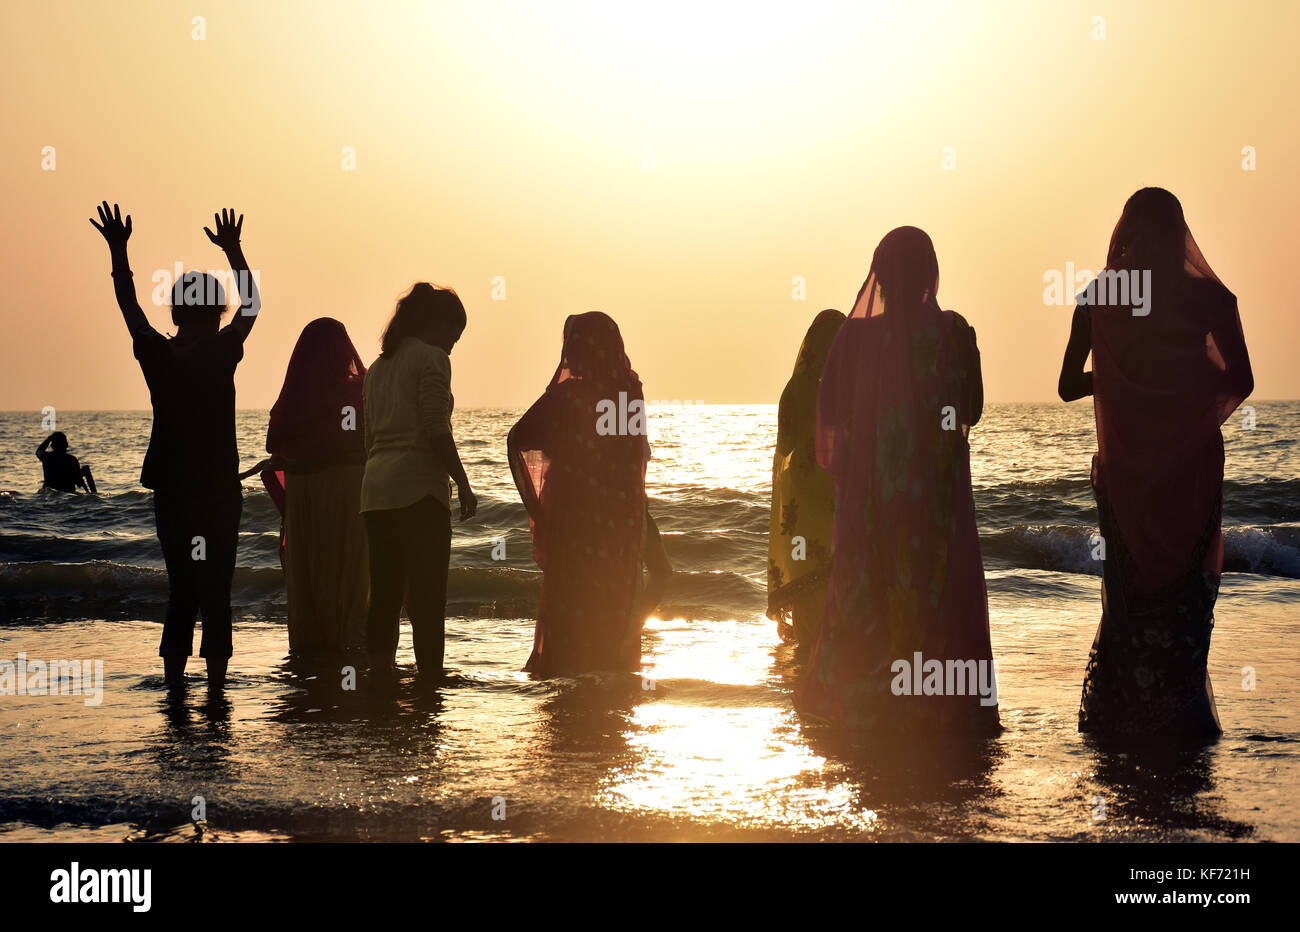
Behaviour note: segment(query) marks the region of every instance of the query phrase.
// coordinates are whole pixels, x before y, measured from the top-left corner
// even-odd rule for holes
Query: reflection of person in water
[[[69,445],[66,435],[60,431],[56,431],[47,437],[35,451],[43,466],[43,487],[66,492],[75,492],[78,488],[87,489],[80,464],[77,458],[68,452]]]

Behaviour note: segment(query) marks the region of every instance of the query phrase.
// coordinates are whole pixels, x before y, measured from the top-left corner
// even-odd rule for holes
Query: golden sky
[[[525,405],[541,391],[556,364],[564,316],[598,308],[618,319],[649,399],[775,403],[809,321],[824,306],[848,311],[880,236],[898,224],[920,225],[933,236],[941,267],[940,304],[961,311],[977,330],[991,401],[1053,399],[1070,309],[1043,304],[1044,273],[1099,266],[1124,199],[1141,185],[1161,185],[1177,194],[1209,263],[1238,297],[1260,398],[1300,398],[1299,342],[1288,282],[1300,233],[1300,123],[1295,106],[1300,5],[1292,2],[740,3],[664,0],[652,3],[136,2],[5,4],[0,16],[3,127],[5,298],[0,407],[147,408],[148,396],[112,295],[107,247],[87,220],[105,197],[134,216],[131,256],[140,299],[156,328],[171,331],[167,310],[150,304],[155,270],[221,268],[222,256],[201,231],[221,206],[244,212],[244,251],[261,276],[264,308],[236,378],[240,408],[271,405],[299,330],[318,315],[341,318],[368,363],[396,297],[418,279],[454,286],[467,304],[470,326],[453,356],[457,406]],[[1245,146],[1255,149],[1255,170],[1242,170]],[[492,300],[495,278],[504,278],[505,300]]]

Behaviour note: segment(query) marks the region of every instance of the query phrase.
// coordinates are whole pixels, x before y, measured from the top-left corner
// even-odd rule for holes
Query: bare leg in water
[[[188,656],[170,656],[164,658],[164,681],[167,685],[179,686],[184,684],[184,675],[188,660]],[[224,687],[228,664],[228,658],[207,658],[206,663],[209,687]]]
[[[183,656],[168,656],[163,658],[165,667],[164,682],[171,686],[179,686],[184,684],[184,675],[188,657]]]

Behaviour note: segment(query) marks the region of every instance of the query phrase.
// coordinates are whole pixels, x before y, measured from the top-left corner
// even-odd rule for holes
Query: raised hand
[[[109,203],[105,200],[97,209],[100,222],[90,219],[91,224],[102,234],[110,246],[125,245],[132,232],[132,222],[129,213],[123,223],[119,206],[115,203],[110,210]]]
[[[226,251],[239,248],[240,235],[242,230],[243,214],[238,215],[237,222],[235,210],[222,209],[220,215],[214,214],[216,233],[205,226],[204,230],[211,242]]]

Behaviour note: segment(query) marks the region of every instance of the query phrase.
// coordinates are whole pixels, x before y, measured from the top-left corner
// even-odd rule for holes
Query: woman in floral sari
[[[797,641],[801,648],[811,647],[821,623],[829,574],[834,493],[830,478],[816,461],[816,403],[823,368],[833,340],[846,317],[838,311],[829,309],[818,314],[804,337],[791,378],[782,393],[778,414],[778,432],[773,464],[768,573],[768,617],[777,622],[782,639]]]
[[[1206,666],[1223,558],[1221,521],[1224,450],[1220,426],[1253,390],[1253,379],[1234,294],[1221,284],[1197,247],[1175,195],[1160,188],[1143,188],[1128,200],[1111,239],[1101,283],[1126,278],[1131,284],[1119,294],[1099,294],[1097,282],[1080,296],[1058,388],[1064,401],[1093,395],[1098,445],[1091,471],[1104,549],[1101,618],[1087,666],[1079,716],[1079,730],[1110,737],[1213,736],[1221,731]],[[1146,301],[1139,305],[1131,288],[1146,278]],[[1093,371],[1082,369],[1091,351]]]
[[[643,617],[638,610],[646,502],[644,479],[648,456],[643,393],[639,378],[629,363],[617,325],[604,313],[594,312],[571,317],[566,323],[562,357],[548,388],[510,431],[507,446],[513,476],[529,515],[535,558],[544,575],[533,651],[524,669],[542,676],[600,671],[639,671]]]
[[[824,617],[810,663],[795,693],[798,710],[812,718],[854,728],[987,733],[999,728],[984,579],[970,483],[967,431],[982,414],[982,382],[974,331],[960,316],[937,305],[938,264],[929,236],[915,227],[892,230],[877,247],[867,279],[827,358],[818,399],[817,454],[836,486],[832,565]]]

